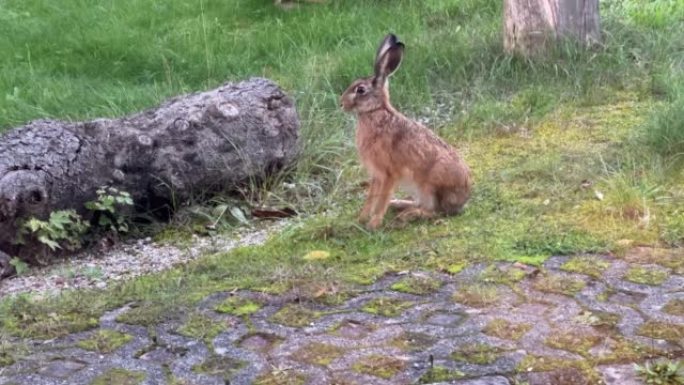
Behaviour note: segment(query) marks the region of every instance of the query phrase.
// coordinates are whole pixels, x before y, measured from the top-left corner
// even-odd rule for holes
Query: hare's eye
[[[360,85],[356,87],[356,93],[362,95],[366,92],[366,89],[361,85]]]

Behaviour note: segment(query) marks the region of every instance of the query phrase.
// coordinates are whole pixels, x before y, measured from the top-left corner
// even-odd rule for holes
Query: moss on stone
[[[7,351],[3,350],[0,350],[0,367],[8,366],[12,365],[15,361],[14,357]]]
[[[588,365],[585,361],[579,360],[564,359],[562,358],[546,356],[526,355],[518,364],[516,368],[517,372],[541,372],[550,371],[558,369],[571,368],[584,368]]]
[[[91,385],[138,385],[144,380],[146,376],[144,372],[138,371],[131,371],[120,368],[113,368],[94,379]]]
[[[284,371],[277,370],[264,374],[260,376],[254,381],[253,385],[304,385],[306,382],[306,377],[302,374],[294,372],[290,370],[282,370]]]
[[[229,378],[237,371],[245,366],[245,362],[229,357],[216,355],[212,355],[200,364],[192,366],[192,371],[205,374],[212,376],[220,376],[225,379]]]
[[[677,342],[684,340],[684,325],[680,324],[649,320],[641,325],[637,330],[637,334],[656,339],[662,339]]]
[[[226,330],[226,326],[224,323],[217,321],[206,315],[199,313],[194,313],[189,316],[184,324],[178,328],[178,332],[182,335],[193,338],[201,339],[210,346],[211,342],[217,335]]]
[[[150,326],[156,325],[170,318],[170,311],[169,307],[159,303],[143,303],[138,306],[132,308],[121,314],[116,318],[117,322],[133,325]]]
[[[464,373],[457,370],[452,370],[442,366],[435,366],[428,369],[420,378],[418,382],[420,384],[431,384],[439,382],[446,382],[461,379],[466,375]]]
[[[3,330],[8,333],[22,338],[45,339],[51,339],[61,337],[73,333],[85,331],[97,327],[99,323],[96,310],[78,303],[74,300],[68,301],[59,308],[51,303],[45,303],[35,302],[24,295],[11,300],[8,311],[0,316],[1,325]]]
[[[225,300],[219,304],[215,306],[215,310],[220,313],[224,313],[231,314],[237,316],[247,316],[252,314],[256,312],[261,308],[261,304],[245,298],[234,296],[236,297],[230,297]]]
[[[359,339],[363,338],[368,335],[372,331],[377,329],[377,326],[371,323],[371,324],[362,323],[354,320],[345,320],[333,326],[329,329],[329,333],[332,335],[350,339]]]
[[[488,283],[511,285],[520,281],[525,278],[526,275],[525,271],[512,265],[504,266],[494,265],[490,265],[480,275],[481,280]]]
[[[415,352],[420,352],[426,350],[437,342],[437,338],[430,335],[424,333],[408,332],[404,332],[399,336],[392,340],[391,345],[396,347],[404,351]]]
[[[604,343],[605,346],[608,350],[595,356],[593,361],[597,364],[633,363],[656,355],[665,354],[652,349],[654,348],[631,341],[620,335],[615,335],[610,338],[607,338]]]
[[[610,288],[606,288],[606,289],[596,295],[596,300],[600,302],[605,302],[609,300],[611,296],[615,294],[616,293],[614,289]]]
[[[364,304],[361,310],[368,313],[389,317],[394,317],[398,316],[406,309],[411,306],[412,302],[405,301],[398,299],[386,297],[378,297]]]
[[[379,355],[373,355],[371,356],[364,357],[355,363],[351,368],[356,372],[366,374],[386,379],[390,379],[403,370],[406,366],[406,362],[396,358]]]
[[[588,351],[597,344],[602,341],[602,337],[587,330],[576,329],[572,330],[557,331],[549,335],[545,341],[545,344],[553,348],[564,350],[584,355],[588,355]]]
[[[97,331],[87,339],[78,342],[77,346],[84,349],[104,353],[110,353],[131,341],[133,337],[131,335],[108,329],[102,329]]]
[[[532,325],[525,323],[512,323],[505,319],[498,318],[491,321],[487,324],[483,330],[484,333],[493,336],[504,339],[514,340],[518,340],[532,328]]]
[[[636,283],[654,286],[661,285],[668,277],[668,273],[664,271],[655,269],[651,269],[638,266],[637,267],[633,267],[628,270],[624,277],[627,280]]]
[[[540,291],[545,292],[568,295],[569,296],[573,296],[583,289],[586,285],[583,280],[556,274],[547,274],[537,279],[534,285],[534,288]]]
[[[301,348],[292,355],[296,360],[311,364],[325,366],[329,365],[332,361],[341,356],[345,352],[342,348],[328,344],[318,343],[311,343]]]
[[[321,316],[321,313],[307,308],[300,305],[288,304],[280,309],[271,317],[271,321],[284,325],[294,327],[304,327],[309,325]]]
[[[450,355],[454,360],[479,365],[487,365],[496,361],[500,355],[502,351],[501,349],[487,344],[478,343],[474,344],[464,345]]]
[[[453,263],[455,264],[450,264],[446,266],[445,271],[453,275],[460,273],[467,265],[466,263]]]
[[[611,264],[596,257],[578,256],[580,257],[574,257],[570,259],[561,266],[560,269],[565,271],[587,275],[597,279],[601,277],[603,273]]]
[[[479,308],[488,306],[497,303],[499,298],[499,292],[496,286],[483,284],[475,284],[471,285],[463,285],[455,292],[453,297],[455,301],[468,306],[478,307]]]
[[[239,341],[239,345],[243,348],[258,352],[265,353],[269,351],[275,346],[281,343],[284,339],[277,335],[269,333],[257,332],[249,333],[241,338]]]
[[[668,302],[663,308],[663,312],[667,313],[668,314],[680,316],[684,316],[684,299],[673,299]]]
[[[684,274],[684,258],[681,249],[676,248],[670,249],[662,248],[640,247],[634,247],[625,254],[624,259],[628,262],[642,264],[657,264],[672,269],[675,274]]]
[[[442,281],[426,276],[422,276],[414,275],[412,276],[406,277],[391,285],[391,289],[397,291],[411,294],[422,295],[433,293],[437,291],[442,285]]]

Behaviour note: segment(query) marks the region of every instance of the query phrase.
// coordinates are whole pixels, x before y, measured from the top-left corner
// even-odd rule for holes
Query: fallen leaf
[[[329,258],[330,254],[329,252],[321,250],[315,250],[306,254],[303,258],[304,259],[309,261],[318,260],[323,260]]]
[[[604,199],[604,194],[601,192],[597,190],[594,190],[594,193],[597,199],[601,201]]]
[[[243,212],[240,208],[236,207],[231,207],[230,210],[231,215],[236,219],[243,224],[249,223]]]

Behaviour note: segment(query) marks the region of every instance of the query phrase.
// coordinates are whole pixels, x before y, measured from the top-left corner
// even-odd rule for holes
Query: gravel
[[[45,295],[54,294],[67,289],[94,288],[103,289],[113,282],[127,280],[140,275],[162,271],[194,260],[203,255],[219,252],[225,252],[238,247],[264,243],[272,233],[281,229],[287,224],[287,220],[268,223],[257,228],[243,228],[230,235],[221,235],[202,237],[194,235],[192,242],[184,246],[157,243],[148,238],[120,243],[106,251],[90,250],[77,254],[62,262],[39,268],[33,268],[24,275],[0,280],[0,297],[29,292]]]

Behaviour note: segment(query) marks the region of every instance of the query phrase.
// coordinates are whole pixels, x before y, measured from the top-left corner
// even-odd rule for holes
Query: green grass
[[[293,174],[273,178],[248,198],[268,204],[293,204],[303,216],[263,245],[213,255],[158,275],[138,278],[101,291],[79,291],[45,299],[11,298],[0,300],[0,328],[16,336],[48,338],[94,327],[102,312],[132,301],[146,305],[121,315],[123,322],[147,325],[173,317],[174,309],[190,306],[211,293],[241,288],[277,293],[299,287],[302,282],[338,283],[343,287],[371,283],[384,273],[423,269],[456,273],[468,264],[498,260],[539,264],[552,255],[612,251],[625,239],[641,245],[683,245],[684,174],[677,165],[681,152],[681,97],[684,85],[679,82],[684,23],[675,16],[684,12],[682,5],[637,7],[638,1],[601,1],[605,45],[590,51],[564,45],[544,59],[528,61],[503,55],[501,37],[501,0],[399,0],[391,2],[334,1],[327,5],[307,4],[286,12],[266,1],[121,1],[86,5],[80,0],[63,0],[58,6],[48,2],[7,0],[0,5],[0,131],[39,117],[78,119],[119,116],[152,106],[168,97],[258,75],[274,79],[295,98],[302,121],[302,156]],[[398,34],[407,46],[405,61],[392,80],[392,102],[408,115],[429,117],[441,135],[457,146],[473,169],[475,184],[473,196],[463,215],[438,222],[419,222],[399,229],[387,217],[387,227],[369,234],[354,221],[364,195],[357,185],[365,177],[353,153],[352,118],[338,110],[338,95],[356,77],[369,74],[377,42],[390,30]],[[455,293],[460,301],[489,303],[491,288],[479,285],[480,291]],[[302,258],[319,249],[328,253],[327,258],[308,261]],[[307,317],[281,313],[284,322],[298,324]],[[575,292],[548,279],[546,290]],[[189,336],[197,333],[193,322],[184,325]],[[491,278],[515,281],[516,277]],[[284,180],[295,187],[283,188]]]

